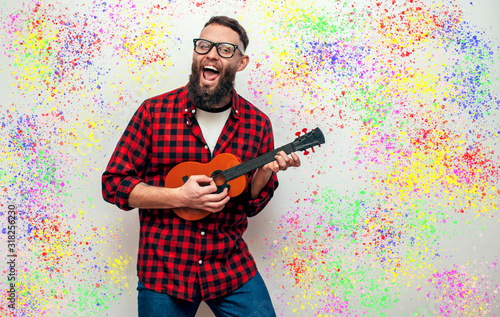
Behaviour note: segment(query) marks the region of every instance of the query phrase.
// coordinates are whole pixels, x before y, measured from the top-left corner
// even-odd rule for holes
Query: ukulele
[[[325,143],[324,135],[320,129],[316,128],[308,133],[297,138],[292,142],[265,154],[249,160],[243,163],[240,158],[230,153],[222,153],[218,155],[208,163],[202,163],[190,161],[182,162],[171,169],[168,173],[165,180],[165,187],[170,188],[176,188],[180,187],[193,175],[205,175],[212,178],[217,187],[216,193],[220,193],[226,188],[228,188],[228,197],[235,197],[241,194],[245,189],[248,183],[246,174],[273,161],[278,152],[283,151],[287,154],[297,151],[301,151]],[[193,221],[199,220],[209,215],[210,211],[188,208],[173,208],[174,212],[180,217],[186,220]]]

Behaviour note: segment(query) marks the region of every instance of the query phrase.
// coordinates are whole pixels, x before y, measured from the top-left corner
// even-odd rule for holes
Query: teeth
[[[204,69],[211,70],[215,72],[218,72],[218,69],[212,66],[205,66]]]

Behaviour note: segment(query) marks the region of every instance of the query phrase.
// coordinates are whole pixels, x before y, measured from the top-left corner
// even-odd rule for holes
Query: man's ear
[[[250,60],[248,55],[244,55],[240,61],[240,63],[237,70],[238,72],[244,70],[249,63]]]

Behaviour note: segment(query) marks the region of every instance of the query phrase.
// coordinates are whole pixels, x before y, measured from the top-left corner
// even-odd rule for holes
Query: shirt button
[[[190,122],[188,121],[185,122],[187,123],[185,124],[190,125]]]
[[[186,107],[185,112],[188,112],[188,109]]]
[[[205,232],[203,231],[202,230],[200,234],[203,236],[205,235]]]
[[[201,265],[203,263],[202,259],[201,261],[200,259],[198,263]]]
[[[194,113],[196,112],[194,108],[191,112]]]
[[[209,146],[208,148],[208,145],[205,145],[204,148],[208,150]]]

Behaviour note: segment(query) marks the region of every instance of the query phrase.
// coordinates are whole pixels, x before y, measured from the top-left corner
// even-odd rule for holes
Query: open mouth
[[[216,80],[219,76],[220,72],[218,69],[213,66],[207,66],[203,67],[203,78],[208,81],[212,81]]]

